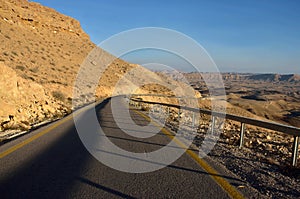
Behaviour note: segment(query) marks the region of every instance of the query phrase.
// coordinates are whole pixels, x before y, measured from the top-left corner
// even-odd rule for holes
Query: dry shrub
[[[64,94],[60,91],[53,91],[52,94],[52,96],[56,99],[64,102],[66,98]]]

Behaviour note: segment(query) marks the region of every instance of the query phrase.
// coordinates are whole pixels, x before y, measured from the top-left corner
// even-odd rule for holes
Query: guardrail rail
[[[190,107],[181,106],[172,104],[162,103],[157,102],[145,101],[138,99],[130,98],[130,100],[136,103],[142,103],[170,107],[175,108],[179,110],[185,110],[193,112],[193,113],[199,112],[202,114],[211,115],[212,117],[212,132],[215,125],[216,117],[224,118],[227,119],[242,123],[241,124],[240,133],[240,138],[239,147],[241,148],[243,147],[246,125],[247,124],[252,125],[257,127],[261,127],[267,129],[276,131],[284,133],[290,135],[292,135],[294,139],[293,142],[292,158],[291,163],[292,166],[296,166],[298,157],[299,146],[300,128],[299,128],[292,126],[285,125],[273,122],[264,121],[246,117],[229,114],[222,113],[218,112],[214,112],[209,110],[192,108]],[[194,125],[195,121],[194,113],[193,115],[193,127]],[[139,95],[134,95],[134,97],[137,97],[141,95]]]

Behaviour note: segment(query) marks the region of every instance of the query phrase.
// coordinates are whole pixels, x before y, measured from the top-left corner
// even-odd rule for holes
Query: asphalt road
[[[0,147],[0,198],[121,198],[229,198],[236,195],[222,187],[207,170],[203,169],[196,160],[192,158],[189,154],[185,153],[173,163],[155,171],[144,173],[130,173],[113,169],[100,162],[88,152],[82,143],[75,128],[71,115],[61,121],[43,127],[31,133],[5,144]],[[170,138],[162,131],[148,138],[138,138],[124,133],[116,123],[112,115],[111,100],[106,100],[96,107],[97,116],[103,131],[112,143],[127,151],[138,153],[146,153],[160,149],[170,142]],[[149,124],[147,120],[135,111],[131,110],[130,115],[137,125],[143,126]],[[91,111],[82,111],[77,118],[82,122],[89,120]],[[113,159],[120,157],[120,160],[133,157],[121,157],[114,153],[105,153]],[[122,103],[124,99],[119,97],[120,102],[117,111],[124,112]],[[128,118],[118,118],[126,125]],[[133,126],[128,125],[127,129],[134,132]],[[219,177],[226,179],[231,177],[219,175]],[[150,132],[140,132],[145,134]]]

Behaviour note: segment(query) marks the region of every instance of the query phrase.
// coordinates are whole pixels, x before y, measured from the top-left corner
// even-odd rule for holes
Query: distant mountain
[[[277,74],[255,74],[247,77],[247,79],[251,80],[262,81],[278,82],[282,81],[291,82],[300,82],[300,75],[296,74],[289,74],[285,75]]]
[[[260,74],[240,73],[221,73],[223,80],[230,81],[235,81],[248,80],[257,81],[278,82],[291,82],[300,83],[300,75],[298,74]],[[188,73],[184,73],[180,74],[175,72],[169,71],[164,71],[161,73],[167,74],[172,77],[178,79],[183,76],[192,82],[202,81],[204,76],[206,80],[207,79],[213,79],[219,76],[217,73],[198,73],[194,72]]]

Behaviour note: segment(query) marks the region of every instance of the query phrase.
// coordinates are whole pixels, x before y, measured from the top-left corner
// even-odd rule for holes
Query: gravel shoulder
[[[270,198],[300,198],[300,187],[299,170],[291,168],[287,166],[281,166],[269,163],[261,160],[253,150],[245,148],[243,149],[238,149],[238,147],[226,144],[219,142],[211,152],[210,151],[209,157],[224,165],[227,169],[238,175],[241,179],[246,181],[254,188],[260,193]]]
[[[223,130],[219,135],[218,141],[207,157],[232,173],[242,180],[245,183],[236,187],[243,189],[243,187],[251,186],[250,193],[246,194],[247,197],[252,198],[300,198],[300,170],[299,163],[297,167],[290,167],[291,151],[291,139],[278,132],[270,132],[262,129],[252,128],[248,128],[246,136],[248,136],[244,147],[240,149],[238,146],[239,136],[239,130],[237,125],[226,122]],[[209,121],[202,121],[197,130],[197,134],[193,141],[193,147],[199,149],[205,137],[209,131],[210,126]],[[174,120],[168,120],[165,126],[174,132],[177,132],[178,121]],[[187,139],[191,139],[190,126],[186,124],[183,135]],[[152,117],[159,119],[159,113],[152,113]]]

